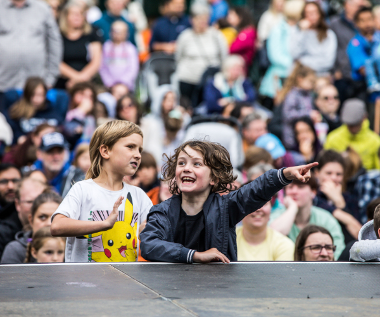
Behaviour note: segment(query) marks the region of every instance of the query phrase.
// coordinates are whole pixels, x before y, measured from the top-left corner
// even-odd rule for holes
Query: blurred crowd
[[[374,210],[380,202],[380,98],[380,6],[372,7],[368,0],[347,0],[333,8],[328,1],[272,0],[258,21],[253,21],[253,12],[249,6],[233,7],[224,0],[193,0],[187,10],[185,0],[161,0],[159,18],[147,18],[140,0],[106,0],[104,12],[91,0],[0,0],[0,263],[47,262],[64,262],[65,240],[50,235],[50,218],[74,183],[83,180],[90,165],[89,142],[96,128],[109,120],[128,120],[140,126],[144,135],[144,148],[139,169],[134,177],[124,178],[127,183],[141,187],[156,205],[170,197],[168,185],[160,180],[160,170],[166,159],[184,141],[199,137],[218,142],[228,149],[237,178],[234,184],[239,188],[271,169],[319,162],[308,185],[294,181],[258,211],[247,216],[237,228],[238,259],[244,261],[320,261],[349,260],[349,250],[358,237],[362,225],[374,218]]]

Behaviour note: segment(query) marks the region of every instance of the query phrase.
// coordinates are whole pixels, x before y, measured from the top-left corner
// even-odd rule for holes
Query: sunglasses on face
[[[324,245],[314,244],[316,245],[311,245],[303,247],[302,250],[308,248],[310,249],[312,253],[316,254],[320,254],[323,248],[328,252],[326,253],[331,253],[335,252],[336,248],[336,246],[334,245]]]

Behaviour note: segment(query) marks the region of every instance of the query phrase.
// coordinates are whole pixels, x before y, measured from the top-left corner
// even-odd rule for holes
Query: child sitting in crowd
[[[39,229],[33,236],[33,241],[29,245],[25,261],[26,263],[33,262],[41,263],[45,263],[64,262],[65,240],[61,237],[52,237],[50,230],[50,226]]]
[[[373,219],[365,224],[361,229],[359,233],[359,241],[355,242],[350,251],[350,260],[353,261],[363,262],[366,261],[380,261],[380,205],[378,205],[375,210]]]
[[[142,189],[127,184],[122,181],[124,176],[134,176],[140,164],[143,140],[142,133],[138,126],[128,121],[116,120],[105,123],[97,128],[90,142],[90,154],[91,166],[86,175],[86,180],[75,183],[52,217],[51,232],[53,236],[69,237],[67,241],[65,256],[65,262],[129,262],[137,260],[138,250],[138,233],[145,225],[146,218],[152,203]]]
[[[131,42],[127,41],[128,33],[128,25],[122,21],[115,21],[111,26],[111,40],[105,41],[103,48],[103,53],[102,64],[99,72],[103,82],[106,87],[111,87],[118,83],[124,83],[132,92],[135,88],[135,83],[139,70],[139,61],[138,52],[135,46]]]
[[[22,231],[16,234],[16,239],[8,244],[5,248],[1,259],[1,263],[14,263],[12,264],[24,263],[26,253],[28,246],[34,237],[34,234],[40,229],[51,224],[51,217],[56,209],[57,209],[62,200],[58,194],[50,190],[46,190],[35,199],[32,206],[31,213],[29,216],[29,222],[31,230],[26,232]],[[34,259],[30,258],[29,262],[34,262]]]
[[[219,193],[231,191],[234,180],[233,170],[228,151],[220,145],[212,142],[192,140],[184,143],[176,149],[175,154],[168,158],[163,170],[163,179],[169,182],[170,190],[173,196],[164,202],[153,207],[150,211],[145,229],[140,233],[141,245],[141,253],[144,259],[151,261],[180,262],[184,263],[220,261],[227,263],[237,260],[236,236],[235,227],[244,217],[260,208],[271,199],[274,194],[295,179],[306,183],[310,177],[310,169],[318,163],[278,170],[271,170],[252,182],[226,195],[219,195]]]

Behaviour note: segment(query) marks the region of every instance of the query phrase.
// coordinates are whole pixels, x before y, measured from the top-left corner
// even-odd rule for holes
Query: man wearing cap
[[[278,137],[270,133],[267,133],[259,137],[258,137],[255,143],[255,146],[262,148],[268,151],[271,155],[273,159],[274,167],[279,169],[283,167],[288,167],[301,165],[306,164],[305,160],[301,154],[297,152],[293,151],[287,151]]]
[[[343,104],[341,115],[342,126],[328,134],[324,147],[326,149],[332,149],[341,152],[345,151],[349,146],[357,152],[360,156],[364,167],[368,170],[380,168],[378,152],[380,147],[380,137],[374,132],[370,130],[369,123],[366,111],[365,103],[359,99],[354,98],[346,100]]]
[[[50,185],[54,187],[57,192],[60,193],[61,189],[62,182],[66,172],[70,169],[70,162],[68,161],[68,157],[67,144],[62,134],[57,132],[53,132],[45,135],[42,137],[42,141],[40,147],[37,152],[38,160],[33,164],[32,168],[40,170],[44,173],[47,178]]]

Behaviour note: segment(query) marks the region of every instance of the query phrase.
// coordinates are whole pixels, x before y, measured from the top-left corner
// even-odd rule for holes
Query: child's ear
[[[32,257],[36,259],[37,257],[37,253],[35,249],[36,248],[31,248],[31,253]]]
[[[100,156],[101,154],[102,158],[107,159],[109,159],[110,155],[109,154],[109,150],[108,146],[107,146],[103,144],[103,146],[102,144],[99,148]]]
[[[378,230],[378,235],[380,238],[380,227]]]

